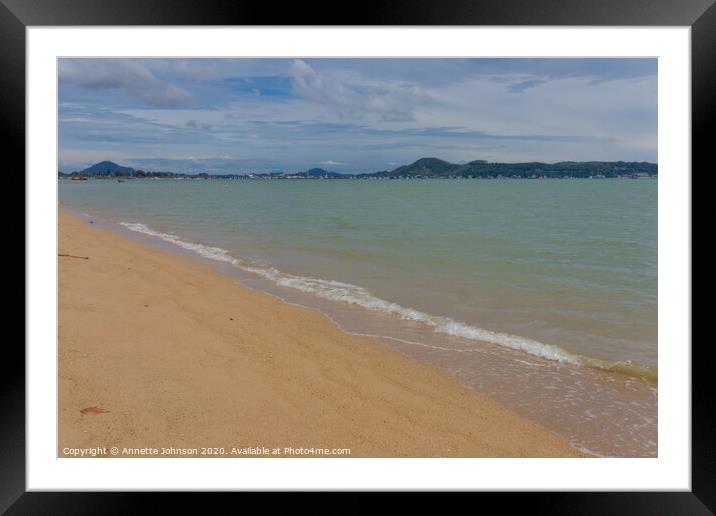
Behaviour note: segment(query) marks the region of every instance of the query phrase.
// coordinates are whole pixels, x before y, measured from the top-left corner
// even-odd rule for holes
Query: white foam
[[[205,258],[231,264],[241,269],[258,275],[282,287],[292,288],[328,300],[356,305],[368,310],[394,315],[404,320],[419,322],[433,328],[435,332],[477,341],[487,342],[551,360],[573,364],[580,364],[579,358],[558,347],[520,336],[496,332],[476,327],[445,317],[435,316],[376,297],[364,288],[352,284],[284,273],[272,267],[260,267],[233,257],[226,249],[189,242],[173,234],[156,231],[141,223],[119,222],[127,229],[161,239],[182,248],[196,253]]]
[[[221,248],[208,246],[185,241],[175,235],[156,231],[141,223],[136,223],[120,222],[120,224],[130,230],[151,236],[156,237],[185,249],[195,252],[203,257],[214,260],[234,264],[238,261],[231,256],[227,250]]]

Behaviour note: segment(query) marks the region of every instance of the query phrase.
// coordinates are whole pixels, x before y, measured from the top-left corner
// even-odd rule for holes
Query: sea
[[[275,295],[286,302],[319,309],[347,332],[372,336],[409,357],[447,371],[468,386],[566,437],[574,447],[597,456],[624,457],[657,457],[658,360],[657,179],[330,180],[131,179],[123,181],[92,179],[85,181],[59,180],[59,206],[136,239],[210,263],[242,284]]]

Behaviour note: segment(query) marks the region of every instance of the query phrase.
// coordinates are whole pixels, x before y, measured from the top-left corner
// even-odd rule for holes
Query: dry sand
[[[345,334],[320,312],[289,305],[269,295],[242,286],[203,263],[127,239],[119,233],[94,227],[71,215],[59,213],[59,456],[68,456],[64,449],[103,447],[135,448],[224,448],[225,454],[251,447],[281,448],[291,448],[351,449],[350,457],[556,457],[579,456],[560,436],[512,412],[492,400],[465,387],[448,374],[405,357],[373,339]]]

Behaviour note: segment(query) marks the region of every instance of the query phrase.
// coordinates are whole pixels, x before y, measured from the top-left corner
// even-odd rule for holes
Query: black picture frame
[[[278,7],[258,2],[223,0],[124,0],[115,2],[95,0],[0,0],[0,123],[6,153],[14,158],[5,173],[19,179],[19,170],[25,170],[25,104],[26,28],[31,26],[194,25],[523,25],[690,26],[692,41],[692,168],[708,170],[707,161],[712,145],[716,90],[716,6],[712,0],[546,0],[528,2],[520,0],[441,0],[403,0],[362,2],[351,9],[350,4],[284,3]],[[555,493],[483,494],[496,498],[503,511],[528,506],[529,510],[554,514],[709,514],[716,512],[716,425],[712,363],[708,359],[709,341],[705,339],[692,346],[692,490],[688,492]],[[11,514],[125,514],[164,509],[168,494],[94,493],[49,493],[25,492],[25,354],[18,340],[6,339],[3,352],[0,399],[0,512]],[[358,500],[350,508],[371,510]],[[181,494],[185,510],[192,507],[188,497]],[[6,220],[17,219],[17,210],[6,214]],[[13,192],[24,191],[24,181]]]

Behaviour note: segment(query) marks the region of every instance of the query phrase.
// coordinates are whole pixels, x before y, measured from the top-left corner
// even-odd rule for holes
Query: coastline
[[[374,339],[345,333],[319,311],[287,304],[270,295],[245,287],[201,262],[126,239],[118,233],[94,227],[61,210],[59,220],[59,456],[74,456],[62,450],[98,447],[199,449],[223,447],[228,457],[232,448],[351,449],[349,457],[585,457],[557,434],[513,412],[489,398],[465,386],[449,374],[406,357]]]

